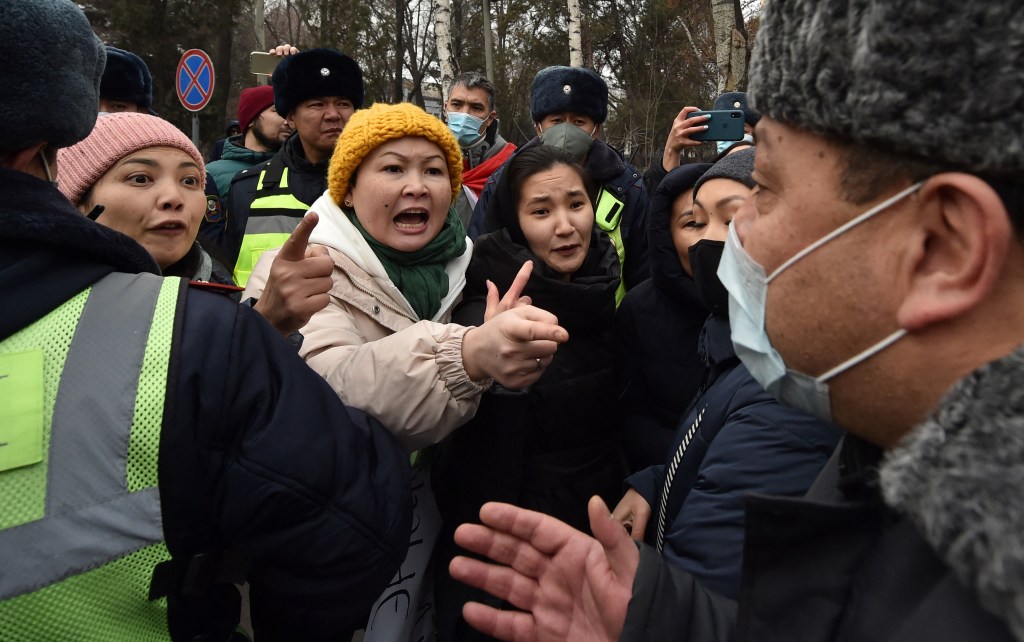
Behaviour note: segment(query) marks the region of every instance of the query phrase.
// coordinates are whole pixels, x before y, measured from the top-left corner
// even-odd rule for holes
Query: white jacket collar
[[[411,318],[417,318],[411,306],[391,280],[382,264],[362,235],[326,191],[309,208],[318,214],[320,220],[310,237],[310,242],[326,246],[343,253],[376,282],[398,302],[404,304]],[[467,237],[465,250],[462,255],[448,262],[445,269],[448,276],[449,291],[442,299],[438,312],[432,320],[436,321],[445,315],[453,305],[465,286],[465,274],[471,258],[473,242]]]

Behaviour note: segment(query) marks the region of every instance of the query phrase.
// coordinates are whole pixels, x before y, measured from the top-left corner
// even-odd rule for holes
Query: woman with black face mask
[[[697,350],[699,336],[709,312],[698,293],[694,280],[683,266],[691,241],[682,237],[693,217],[693,188],[696,182],[711,166],[708,162],[681,166],[671,171],[652,192],[647,231],[651,277],[627,292],[616,313],[616,351],[619,394],[623,415],[623,443],[632,473],[663,462],[666,452],[672,444],[676,426],[691,400],[698,393],[704,374],[704,363]]]
[[[700,390],[677,427],[671,448],[664,455],[665,464],[648,467],[627,479],[631,488],[612,514],[638,539],[643,539],[656,546],[666,559],[695,575],[706,588],[735,600],[738,594],[743,544],[744,497],[750,494],[803,496],[839,442],[840,429],[780,403],[760,387],[737,358],[730,339],[727,294],[716,274],[731,218],[752,191],[753,148],[728,155],[701,176],[693,190],[693,209],[675,219],[672,234],[680,263],[692,280],[698,296],[710,312],[699,337],[698,352],[706,366]]]

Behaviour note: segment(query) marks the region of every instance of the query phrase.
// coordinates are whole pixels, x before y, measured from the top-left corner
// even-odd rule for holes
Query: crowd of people
[[[530,109],[537,136],[518,148],[500,136],[495,86],[477,71],[454,78],[440,119],[409,103],[366,105],[358,60],[335,49],[279,46],[271,84],[242,90],[237,115],[209,164],[183,132],[151,112],[153,81],[141,57],[98,40],[81,9],[69,0],[9,0],[0,6],[0,32],[13,59],[2,71],[11,117],[0,125],[0,303],[0,640],[345,640],[364,629],[366,641],[763,640],[1024,640],[1024,417],[1018,298],[1024,289],[1024,7],[1004,0],[985,4],[860,0],[769,0],[763,8],[747,93],[723,92],[712,109],[744,121],[727,140],[702,141],[713,116],[693,105],[681,108],[653,165],[641,173],[599,137],[608,115],[608,85],[595,70],[552,65],[532,79]],[[715,163],[685,163],[685,148],[714,144]]]

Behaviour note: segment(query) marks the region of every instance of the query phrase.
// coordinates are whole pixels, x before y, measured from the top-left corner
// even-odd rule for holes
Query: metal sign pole
[[[200,131],[199,124],[199,117],[197,112],[194,111],[192,121],[192,141],[194,145],[198,148],[199,144],[199,135]]]

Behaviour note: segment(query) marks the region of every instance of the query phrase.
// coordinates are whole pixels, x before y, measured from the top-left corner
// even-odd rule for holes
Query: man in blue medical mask
[[[651,548],[631,546],[597,499],[591,504],[592,539],[536,513],[490,504],[482,509],[483,526],[463,526],[455,535],[459,545],[512,566],[504,570],[457,558],[452,575],[508,598],[525,614],[467,606],[466,621],[504,638],[510,630],[538,633],[519,639],[658,640],[1024,640],[1024,228],[1024,8],[1018,0],[966,3],[954,0],[770,0],[764,7],[750,74],[752,103],[765,115],[757,127],[755,192],[734,218],[718,274],[729,293],[733,343],[754,378],[785,402],[831,418],[847,430],[842,444],[804,500],[748,497],[741,597],[732,603],[703,589],[691,576],[663,566]]]
[[[462,74],[455,79],[449,91],[444,111],[447,124],[459,143],[463,158],[463,175],[462,190],[455,203],[456,210],[465,228],[468,228],[474,207],[487,180],[515,152],[516,146],[506,141],[499,133],[498,126],[495,88],[492,82],[479,72],[471,71]]]
[[[595,222],[601,231],[608,235],[616,249],[623,281],[616,294],[616,304],[621,300],[625,292],[650,276],[647,243],[647,213],[649,197],[640,172],[625,160],[619,152],[600,139],[601,128],[608,116],[608,87],[603,78],[594,70],[582,67],[551,66],[539,71],[532,82],[530,109],[537,136],[521,148],[525,149],[537,145],[547,145],[560,148],[577,160],[600,187],[594,200]],[[486,204],[501,172],[496,172],[488,182],[475,209],[469,232],[471,238],[498,229],[499,223],[486,217]]]

